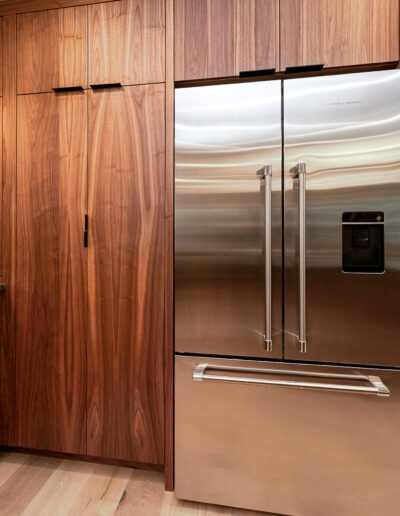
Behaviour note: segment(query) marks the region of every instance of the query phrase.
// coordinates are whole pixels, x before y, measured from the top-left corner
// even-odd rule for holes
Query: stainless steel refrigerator
[[[176,89],[175,296],[175,490],[179,498],[298,516],[400,515],[400,70],[186,88]]]

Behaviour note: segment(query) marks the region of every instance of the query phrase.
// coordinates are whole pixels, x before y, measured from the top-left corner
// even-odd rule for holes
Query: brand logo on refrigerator
[[[348,105],[361,104],[361,101],[359,100],[348,100],[344,101],[338,101],[326,103],[323,105],[328,106],[339,106]]]

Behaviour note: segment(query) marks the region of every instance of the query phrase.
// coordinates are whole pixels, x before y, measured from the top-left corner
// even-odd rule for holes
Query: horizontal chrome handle
[[[336,391],[365,393],[370,394],[375,394],[379,396],[390,396],[390,391],[378,376],[325,373],[285,370],[222,366],[215,366],[205,363],[201,363],[196,366],[193,373],[193,381],[199,381],[210,380],[215,381],[257,384],[304,388],[318,389]],[[299,381],[245,377],[235,377],[224,375],[207,374],[205,370],[224,371],[238,373],[250,373],[293,376],[336,380],[361,381],[368,382],[372,386],[364,386],[316,382]]]

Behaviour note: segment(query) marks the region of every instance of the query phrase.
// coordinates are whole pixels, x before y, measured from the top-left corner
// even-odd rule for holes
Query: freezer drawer
[[[400,371],[237,360],[212,359],[205,357],[176,356],[175,467],[175,490],[178,498],[298,516],[368,516],[400,514]]]

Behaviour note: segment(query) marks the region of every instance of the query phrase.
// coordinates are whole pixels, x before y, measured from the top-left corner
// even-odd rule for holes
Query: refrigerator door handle
[[[299,336],[298,340],[300,353],[306,353],[307,349],[306,332],[306,231],[305,210],[306,206],[305,202],[306,192],[306,164],[300,161],[294,169],[294,178],[297,178],[299,183]]]
[[[215,366],[205,363],[200,363],[195,368],[193,372],[193,381],[202,381],[206,380],[213,381],[257,384],[312,389],[360,393],[373,394],[380,396],[390,396],[390,391],[378,376],[351,374],[317,373],[313,372],[243,367]],[[353,383],[346,384],[340,383],[314,382],[306,381],[284,380],[265,378],[231,376],[224,374],[207,374],[206,370],[223,371],[234,373],[279,375],[315,378],[329,380],[346,380]],[[371,386],[362,386],[353,384],[360,381],[368,382]]]
[[[272,352],[272,289],[271,285],[272,275],[272,204],[272,167],[269,163],[256,173],[265,183],[265,265],[265,348],[267,352]]]

